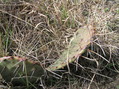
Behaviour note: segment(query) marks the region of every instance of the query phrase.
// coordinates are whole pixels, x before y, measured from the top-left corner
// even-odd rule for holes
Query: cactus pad
[[[49,71],[54,71],[58,69],[62,68],[68,64],[72,62],[82,54],[85,50],[87,46],[91,41],[92,35],[93,37],[94,30],[92,26],[90,24],[89,26],[85,26],[77,30],[74,35],[70,41],[70,42],[67,49],[65,50],[64,51],[60,57],[58,58],[60,59],[58,59],[52,64],[47,68],[45,68]]]
[[[29,82],[34,82],[43,74],[43,70],[39,63],[40,62],[35,62],[28,60],[26,60],[26,59],[15,56],[14,57],[8,56],[0,58],[0,73],[5,81],[8,82],[17,83],[24,85]],[[18,84],[14,84],[16,85]]]

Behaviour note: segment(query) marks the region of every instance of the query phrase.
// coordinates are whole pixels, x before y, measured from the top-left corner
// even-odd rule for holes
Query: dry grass
[[[64,49],[66,49],[69,43],[70,39],[73,35],[76,30],[81,27],[89,24],[95,26],[95,35],[94,39],[92,43],[88,49],[80,58],[70,65],[71,72],[67,71],[67,68],[65,68],[65,72],[51,75],[51,80],[46,80],[50,78],[41,78],[40,85],[41,87],[50,89],[79,89],[79,87],[84,89],[99,89],[100,82],[105,79],[112,80],[112,76],[119,72],[118,68],[119,68],[118,60],[119,58],[118,54],[119,50],[119,34],[118,27],[119,29],[118,20],[118,4],[113,1],[99,0],[70,0],[35,0],[35,2],[30,1],[10,2],[4,2],[1,0],[0,9],[0,31],[3,37],[9,38],[9,42],[7,42],[8,39],[4,40],[7,46],[3,47],[9,53],[5,55],[12,55],[21,56],[26,58],[30,60],[35,60],[39,61],[46,67],[51,64],[60,56]],[[50,83],[52,84],[47,84],[47,82]],[[63,78],[59,78],[59,76],[62,77]]]

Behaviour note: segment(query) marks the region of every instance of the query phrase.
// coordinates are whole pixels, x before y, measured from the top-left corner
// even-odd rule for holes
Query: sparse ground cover
[[[42,68],[40,67],[35,76],[37,80],[30,80],[30,78],[25,78],[22,82],[17,80],[20,79],[15,80],[17,74],[12,72],[20,72],[20,76],[25,76],[27,77],[29,72],[33,72],[34,68],[39,68],[32,65],[33,62],[30,61],[31,64],[23,63],[19,64],[24,68],[18,70],[18,63],[10,62],[1,62],[0,69],[0,74],[3,74],[0,78],[0,88],[13,89],[43,89],[119,89],[119,79],[118,75],[119,71],[119,0],[34,0],[36,1],[28,0],[21,1],[17,0],[0,0],[0,57],[12,56],[12,58],[16,58],[19,60],[26,58],[29,60],[36,61],[42,64]],[[61,69],[54,72],[49,72],[44,69],[56,61],[60,57],[65,48],[67,51],[67,46],[70,45],[70,41],[76,31],[81,28],[85,26],[89,26],[90,24],[94,30],[94,35],[91,41],[91,44],[87,46],[84,53],[74,62],[69,64],[65,67]],[[12,73],[12,81],[3,76],[7,73]],[[3,66],[5,66],[10,67],[14,67],[16,68],[9,71],[4,69]],[[40,74],[38,71],[42,71]],[[25,72],[21,71],[25,70]],[[39,77],[37,73],[39,73]],[[26,66],[30,65],[32,66]]]

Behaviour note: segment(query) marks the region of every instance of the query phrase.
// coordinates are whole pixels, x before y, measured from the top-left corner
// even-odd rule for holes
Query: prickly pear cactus
[[[30,81],[30,83],[34,82],[43,74],[43,70],[38,62],[37,63],[35,62],[30,61],[26,60],[22,60],[21,58],[17,57],[13,57],[7,56],[9,57],[4,57],[0,58],[0,73],[5,81],[8,82],[9,82],[16,85],[18,84],[19,86],[19,84],[22,85],[28,84]]]
[[[68,47],[56,61],[47,68],[45,68],[49,71],[54,71],[58,69],[62,68],[67,65],[67,64],[72,62],[84,52],[87,46],[91,41],[92,35],[93,37],[94,29],[93,31],[93,26],[89,25],[90,26],[85,26],[77,30],[77,31],[72,38]]]

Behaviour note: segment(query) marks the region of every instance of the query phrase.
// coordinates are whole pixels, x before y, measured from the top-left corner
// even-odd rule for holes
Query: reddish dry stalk
[[[22,57],[16,56],[3,56],[5,57],[1,57],[0,60],[2,61],[6,59],[8,59],[12,60],[13,59],[21,61],[25,61],[27,59]]]

